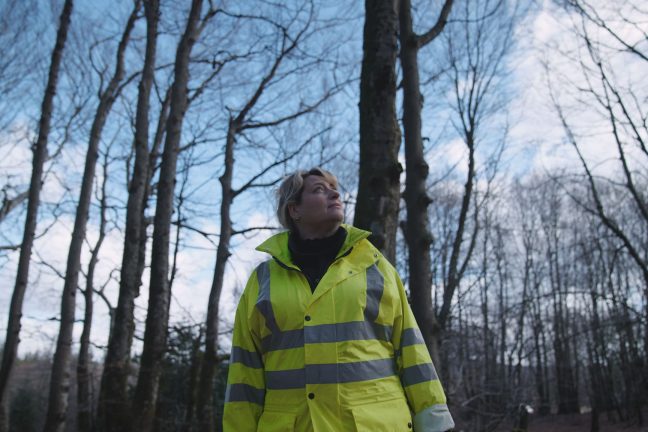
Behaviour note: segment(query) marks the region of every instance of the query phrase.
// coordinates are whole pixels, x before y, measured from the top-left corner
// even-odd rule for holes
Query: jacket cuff
[[[426,408],[415,415],[414,420],[414,432],[444,432],[453,429],[455,425],[451,415],[446,404],[437,404]]]

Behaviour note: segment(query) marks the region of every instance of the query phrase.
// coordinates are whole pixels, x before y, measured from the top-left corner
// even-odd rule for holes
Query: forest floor
[[[562,415],[550,415],[542,417],[531,416],[529,420],[528,432],[589,432],[591,429],[591,416],[589,412],[584,414]],[[648,432],[648,423],[640,427],[636,421],[630,422],[614,422],[609,420],[607,414],[602,414],[599,418],[599,432]],[[513,428],[509,425],[497,429],[498,432],[511,432]],[[647,418],[644,414],[644,418]]]
[[[591,416],[589,412],[584,414],[562,415],[556,415],[548,416],[543,418],[539,417],[530,419],[528,432],[589,432],[591,429]],[[607,416],[604,414],[599,416],[599,432],[648,432],[648,425],[639,426],[636,421],[632,422],[613,422],[609,420]]]

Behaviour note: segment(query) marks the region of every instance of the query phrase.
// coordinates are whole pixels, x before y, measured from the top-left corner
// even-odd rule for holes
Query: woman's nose
[[[330,196],[334,199],[337,199],[340,195],[338,191],[335,189],[331,188],[329,194],[330,192]]]

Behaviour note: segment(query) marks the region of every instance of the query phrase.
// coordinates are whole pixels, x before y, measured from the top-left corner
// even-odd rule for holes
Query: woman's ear
[[[289,214],[291,218],[292,219],[298,221],[300,218],[300,214],[296,204],[289,204],[288,207]]]

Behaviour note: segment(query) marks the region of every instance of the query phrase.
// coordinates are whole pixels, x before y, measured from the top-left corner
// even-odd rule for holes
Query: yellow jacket
[[[287,232],[273,236],[256,249],[270,254],[273,259],[260,264],[252,274],[241,297],[236,314],[223,421],[225,432],[315,431],[319,432],[366,431],[405,431],[428,432],[445,431],[454,427],[443,390],[406,298],[402,284],[394,268],[366,238],[370,233],[344,224],[347,237],[337,257],[312,293],[304,274],[291,262]]]

